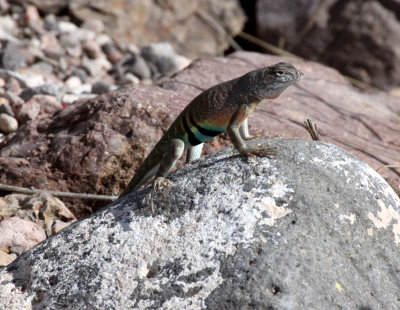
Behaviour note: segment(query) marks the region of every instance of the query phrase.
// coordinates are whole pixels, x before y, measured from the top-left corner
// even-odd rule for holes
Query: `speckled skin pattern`
[[[154,175],[166,176],[173,167],[178,157],[182,155],[183,149],[188,149],[205,142],[221,133],[228,131],[235,146],[241,154],[254,153],[251,149],[246,149],[243,140],[238,135],[238,129],[258,104],[264,99],[273,99],[280,95],[287,87],[301,79],[303,74],[292,65],[288,63],[279,63],[268,67],[257,69],[237,78],[216,85],[206,90],[193,99],[179,115],[142,164],[121,196],[123,196],[136,189]],[[166,155],[171,152],[171,157]],[[175,142],[171,147],[171,141]]]

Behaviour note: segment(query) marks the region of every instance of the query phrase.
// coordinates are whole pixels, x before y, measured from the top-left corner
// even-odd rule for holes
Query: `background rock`
[[[34,196],[30,196],[22,194],[11,194],[0,198],[0,217],[6,220],[12,218],[19,219],[31,222],[41,229],[49,237],[54,233],[76,220],[76,218],[66,206],[57,198],[50,195]]]
[[[256,5],[256,21],[255,30],[258,36],[274,44],[279,45],[307,59],[318,61],[324,63],[337,69],[342,73],[384,89],[390,89],[400,84],[400,48],[398,43],[400,39],[400,6],[398,1],[384,0],[372,0],[368,1],[358,0],[353,1],[339,0],[297,0],[269,1],[257,0]]]
[[[141,55],[149,62],[155,65],[160,73],[163,75],[165,75],[178,72],[190,64],[190,60],[182,56],[176,55],[172,47],[169,43],[165,42],[155,43],[148,46],[144,46],[141,51]]]
[[[0,248],[8,248],[15,246],[20,246],[26,249],[25,250],[29,249],[38,243],[46,239],[46,234],[44,230],[38,225],[30,221],[22,219],[18,217],[11,217],[0,221],[0,233],[1,237],[0,244]]]
[[[196,61],[188,68],[170,78],[161,79],[159,86],[135,85],[125,87],[74,106],[70,106],[48,118],[33,121],[22,127],[0,144],[0,183],[46,189],[85,193],[109,194],[118,195],[126,185],[142,161],[175,118],[192,99],[206,88],[241,75],[253,69],[284,61],[289,61],[305,73],[305,78],[299,83],[291,87],[275,100],[262,102],[250,116],[250,131],[257,134],[283,135],[288,138],[310,138],[303,125],[305,118],[311,118],[316,122],[324,140],[341,146],[368,162],[375,169],[387,164],[396,164],[400,151],[399,136],[400,128],[399,111],[400,99],[381,92],[367,93],[355,89],[335,70],[310,62],[296,61],[292,59],[242,52],[223,58],[214,58]],[[68,206],[77,217],[82,217],[105,205],[101,202],[89,202],[69,201]],[[399,191],[399,174],[397,170],[381,169],[383,176]],[[231,142],[224,135],[206,144],[206,153]]]
[[[69,4],[69,9],[75,17],[82,21],[94,19],[102,20],[109,35],[121,43],[134,43],[142,45],[157,42],[167,41],[172,44],[177,52],[191,58],[198,56],[214,55],[222,53],[228,46],[227,40],[217,32],[212,25],[199,15],[200,10],[219,23],[229,34],[234,35],[240,31],[246,19],[238,2],[234,0],[190,2],[183,0],[165,2],[142,0],[113,0],[109,1],[101,0],[71,0]]]
[[[0,308],[6,305],[8,310],[29,308],[54,309],[73,308],[77,309],[98,308],[132,309],[136,308],[191,309],[395,309],[400,297],[398,248],[400,244],[400,199],[381,177],[369,166],[335,146],[311,141],[274,139],[272,143],[280,147],[280,156],[273,159],[263,158],[245,158],[230,150],[219,152],[190,164],[177,171],[171,179],[174,185],[165,198],[156,197],[156,214],[152,217],[148,205],[149,189],[133,194],[90,217],[66,228],[57,235],[34,248],[0,271]]]
[[[18,127],[18,123],[16,119],[13,117],[9,115],[4,113],[0,113],[0,131],[5,132],[3,133],[8,133],[16,131]]]
[[[67,8],[68,2],[70,1],[66,0],[29,0],[29,2],[33,3],[41,12],[46,13],[58,13]]]

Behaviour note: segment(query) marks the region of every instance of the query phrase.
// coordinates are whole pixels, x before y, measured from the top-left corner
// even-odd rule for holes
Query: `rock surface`
[[[400,244],[400,199],[382,178],[367,165],[343,150],[332,145],[314,141],[273,139],[272,144],[280,147],[280,156],[273,158],[243,158],[231,149],[215,153],[180,169],[171,178],[173,186],[164,198],[156,196],[156,214],[152,216],[148,207],[149,192],[147,188],[116,202],[91,217],[73,224],[24,254],[8,266],[0,269],[0,307],[11,310],[32,309],[240,309],[396,309],[400,297],[398,252]]]
[[[181,55],[178,55],[170,43],[166,42],[147,45],[148,41],[139,43],[145,45],[139,47],[132,44],[120,44],[105,33],[105,27],[102,20],[90,18],[82,23],[68,10],[69,1],[34,1],[33,5],[25,1],[13,1],[9,3],[0,0],[0,37],[2,41],[0,80],[0,113],[14,113],[20,127],[27,122],[36,118],[40,118],[76,101],[95,97],[98,94],[117,89],[121,85],[141,82],[150,84],[161,76],[173,74],[189,64],[191,60]],[[2,135],[11,131],[1,120]],[[163,5],[159,12],[168,11]],[[125,18],[122,13],[114,18]],[[140,54],[147,55],[148,63]],[[6,99],[9,105],[2,105]],[[56,11],[58,15],[51,13]],[[235,2],[230,0],[224,2]]]
[[[4,221],[9,220],[12,218],[24,220],[32,222],[42,228],[49,238],[54,233],[58,231],[60,226],[68,226],[72,221],[76,221],[76,218],[59,199],[49,195],[33,196],[21,194],[11,194],[4,197],[0,197],[0,218],[4,219]],[[55,228],[56,224],[58,228]]]
[[[10,134],[0,146],[0,183],[29,187],[82,193],[119,194],[128,182],[142,161],[175,118],[194,97],[206,88],[241,75],[255,68],[269,65],[282,61],[291,62],[305,73],[305,78],[294,86],[288,88],[278,99],[262,102],[250,116],[250,130],[257,134],[283,135],[288,138],[310,138],[303,126],[304,119],[311,118],[316,122],[322,134],[322,139],[342,146],[367,162],[376,169],[385,164],[397,164],[400,151],[400,116],[399,111],[400,99],[381,92],[364,93],[354,88],[336,71],[316,63],[299,61],[293,59],[240,52],[225,58],[213,58],[196,61],[186,69],[170,78],[166,78],[157,86],[139,84],[125,87],[82,103],[70,106],[48,118],[34,120]],[[106,204],[98,203],[75,202],[67,205],[78,218],[88,214]],[[207,143],[206,153],[231,142],[224,135]],[[382,174],[398,190],[399,173],[395,170],[381,169]]]
[[[20,246],[25,249],[29,249],[38,243],[46,239],[46,234],[43,228],[36,224],[31,221],[25,220],[15,216],[4,220],[0,221],[0,234],[1,238],[0,243],[0,248],[4,248],[8,249],[15,246]]]
[[[18,257],[16,256],[18,255],[11,253],[10,254],[8,250],[6,253],[3,249],[0,249],[0,266],[5,266],[9,264]]]
[[[205,56],[220,54],[228,48],[228,40],[216,30],[214,23],[233,36],[241,30],[244,24],[245,17],[238,1],[232,0],[215,1],[207,0],[199,2],[195,1],[177,0],[165,2],[144,0],[71,0],[68,5],[71,12],[76,18],[83,21],[96,19],[102,20],[109,35],[119,42],[128,43],[146,44],[163,41],[171,42],[177,51],[188,57]],[[212,19],[213,23],[207,20]]]
[[[3,133],[8,133],[16,131],[18,128],[18,123],[16,119],[12,116],[8,114],[2,113],[0,113],[0,131],[5,132]]]
[[[400,2],[391,0],[372,0],[368,1],[360,0],[351,1],[343,0],[295,0],[269,1],[257,0],[256,5],[256,31],[258,36],[274,44],[284,41],[284,48],[308,59],[318,61],[336,68],[343,73],[383,89],[390,89],[400,85],[400,50],[398,42],[400,41]]]

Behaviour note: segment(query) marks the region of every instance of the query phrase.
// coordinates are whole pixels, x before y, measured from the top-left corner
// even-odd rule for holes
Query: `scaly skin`
[[[287,87],[301,79],[303,74],[292,65],[288,63],[279,63],[268,67],[257,69],[235,79],[218,84],[204,91],[192,100],[176,119],[142,164],[120,197],[124,196],[138,188],[148,180],[155,175],[150,205],[153,212],[153,199],[156,187],[162,194],[160,189],[162,185],[169,186],[170,182],[165,178],[186,149],[188,150],[187,160],[199,159],[203,143],[215,136],[227,131],[235,147],[241,155],[252,156],[270,156],[276,154],[276,149],[267,145],[255,147],[249,147],[244,141],[249,139],[247,124],[247,118],[256,106],[264,99],[273,99],[280,95]]]

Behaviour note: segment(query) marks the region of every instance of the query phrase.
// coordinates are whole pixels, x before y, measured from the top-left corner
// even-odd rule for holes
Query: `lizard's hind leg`
[[[150,203],[151,212],[154,214],[154,204],[153,202],[156,189],[164,196],[165,196],[164,192],[161,189],[162,186],[168,189],[171,187],[171,182],[165,178],[171,170],[176,164],[177,160],[181,157],[185,148],[183,140],[177,139],[172,139],[169,143],[165,150],[165,152],[162,157],[161,163],[155,178],[151,194]]]

